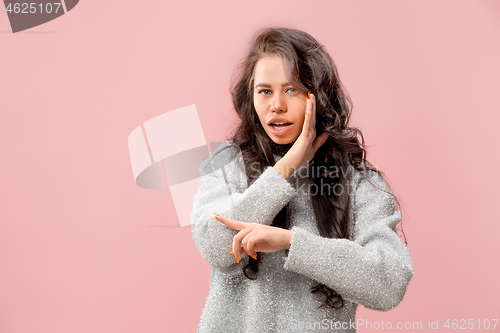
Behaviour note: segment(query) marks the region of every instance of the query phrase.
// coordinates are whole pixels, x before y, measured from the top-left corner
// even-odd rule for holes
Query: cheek
[[[254,108],[258,111],[262,111],[263,107],[262,101],[258,98],[254,97],[253,102]]]
[[[254,108],[255,112],[259,115],[260,118],[261,113],[261,109],[259,104],[258,101],[257,102],[254,98],[253,103]]]
[[[264,126],[265,128],[263,118],[259,113],[258,116],[259,120],[263,127]]]
[[[300,116],[299,117],[299,121],[296,123],[300,126],[297,126],[301,128],[300,129],[302,128],[305,120],[305,111],[304,109],[304,114]]]
[[[265,112],[263,107],[259,102],[254,99],[254,107],[255,111],[261,120],[263,119],[261,118],[265,116]]]
[[[297,136],[298,137],[302,131],[303,127],[304,121],[305,120],[303,116],[295,125],[298,125],[296,126],[295,127],[295,132]]]
[[[260,111],[258,107],[254,109],[256,110],[255,111],[259,120],[261,123],[262,125],[265,120],[264,114],[261,112]]]

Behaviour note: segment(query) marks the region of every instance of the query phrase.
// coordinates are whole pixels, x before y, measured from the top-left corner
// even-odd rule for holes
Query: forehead
[[[270,83],[276,81],[276,82],[280,81],[286,81],[287,77],[285,68],[286,64],[285,60],[278,56],[267,56],[260,59],[257,63],[254,70],[255,84],[261,83],[260,81],[266,81],[266,83]]]

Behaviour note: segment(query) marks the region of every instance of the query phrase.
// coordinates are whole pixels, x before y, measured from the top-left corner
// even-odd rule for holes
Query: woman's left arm
[[[395,207],[392,195],[383,191],[390,192],[378,172],[370,171],[370,181],[383,190],[376,188],[364,178],[356,182],[354,197],[354,215],[355,231],[353,240],[325,238],[308,232],[298,227],[294,227],[289,252],[284,265],[284,269],[307,276],[333,289],[345,299],[362,305],[368,308],[381,311],[387,311],[398,305],[403,298],[408,284],[414,273],[412,261],[407,248],[394,230],[401,219],[401,214]]]

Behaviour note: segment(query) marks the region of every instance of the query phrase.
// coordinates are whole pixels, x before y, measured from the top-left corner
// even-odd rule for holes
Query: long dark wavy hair
[[[257,32],[252,42],[246,59],[239,65],[236,78],[231,85],[231,93],[234,108],[240,120],[228,140],[239,147],[244,163],[249,187],[262,173],[266,167],[275,165],[273,154],[283,156],[294,143],[280,145],[273,142],[263,128],[253,104],[254,69],[260,59],[267,56],[279,56],[285,60],[287,76],[293,86],[300,90],[312,92],[316,98],[316,132],[318,136],[327,131],[328,139],[317,151],[308,166],[321,172],[308,172],[309,177],[319,189],[328,184],[332,189],[336,185],[348,189],[347,169],[350,165],[362,173],[370,169],[382,174],[367,161],[364,139],[360,130],[349,126],[349,120],[352,108],[352,103],[340,81],[335,64],[323,46],[310,35],[300,30],[281,28],[268,28]],[[310,194],[318,231],[321,236],[329,238],[341,238],[350,239],[349,210],[349,195],[346,190],[337,195],[334,190],[327,193]],[[311,289],[312,293],[324,294],[324,302],[321,306],[329,306],[336,309],[343,307],[345,301],[337,292],[323,284],[319,283]],[[257,253],[257,259],[249,258],[249,263],[242,269],[248,279],[257,279],[259,256]],[[272,226],[283,228],[289,228],[286,209],[288,204],[274,218]]]

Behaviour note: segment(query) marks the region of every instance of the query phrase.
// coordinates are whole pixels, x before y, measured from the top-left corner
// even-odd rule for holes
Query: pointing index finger
[[[215,213],[213,214],[216,214],[215,219],[220,222],[229,227],[233,229],[240,230],[241,230],[246,227],[246,223],[229,219],[221,216]]]

